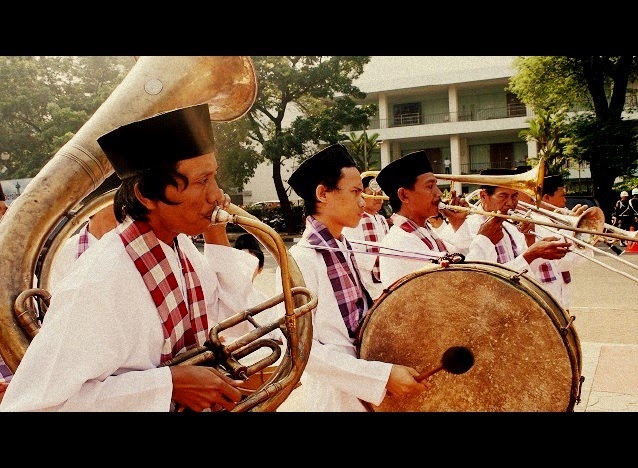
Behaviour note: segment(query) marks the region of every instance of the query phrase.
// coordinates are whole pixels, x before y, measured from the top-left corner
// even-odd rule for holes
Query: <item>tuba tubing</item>
[[[151,56],[139,58],[125,78],[75,135],[57,152],[32,180],[6,213],[0,225],[0,270],[2,277],[0,288],[0,354],[11,371],[15,372],[30,342],[28,335],[21,329],[14,313],[14,304],[20,293],[32,286],[36,263],[43,244],[54,228],[72,207],[99,186],[114,171],[97,142],[98,137],[122,125],[175,109],[208,102],[212,120],[229,121],[239,118],[248,111],[256,99],[257,87],[255,71],[251,60],[248,56],[174,57]]]

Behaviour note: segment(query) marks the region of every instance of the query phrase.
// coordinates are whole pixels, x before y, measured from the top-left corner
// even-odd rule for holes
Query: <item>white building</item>
[[[376,103],[379,109],[366,131],[370,135],[379,133],[380,154],[370,156],[371,160],[379,159],[380,168],[408,153],[425,149],[435,173],[475,174],[486,168],[514,168],[528,164],[526,160],[537,156],[536,142],[527,143],[520,135],[521,130],[528,129],[532,112],[512,94],[505,90],[515,70],[512,64],[515,57],[462,57],[418,56],[414,57],[373,57],[355,84],[368,95],[362,103]],[[263,164],[245,187],[250,196],[244,198],[246,203],[277,198],[271,176],[272,166]],[[590,179],[589,168],[574,166],[571,170],[571,179]],[[458,193],[467,193],[475,189],[475,185],[451,182]],[[285,182],[292,171],[292,167],[285,167],[282,176]],[[439,180],[442,191],[450,187],[450,181]],[[296,196],[292,191],[291,200]]]

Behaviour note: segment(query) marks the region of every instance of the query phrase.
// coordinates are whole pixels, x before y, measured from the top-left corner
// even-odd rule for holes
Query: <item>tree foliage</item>
[[[508,89],[537,114],[553,114],[567,107],[574,116],[562,126],[559,141],[564,142],[565,154],[590,165],[593,189],[593,195],[597,198],[606,214],[609,218],[616,196],[612,186],[616,178],[631,176],[636,169],[638,160],[638,147],[632,133],[637,128],[633,123],[624,120],[623,112],[636,111],[635,104],[636,90],[628,85],[638,80],[638,58],[634,56],[576,56],[572,57],[519,57],[513,62],[518,73],[510,79]],[[633,97],[633,102],[627,100],[627,96]]]
[[[252,56],[258,78],[259,96],[248,114],[252,125],[248,136],[261,147],[261,155],[272,167],[273,182],[288,227],[294,225],[291,206],[281,173],[284,161],[300,162],[315,152],[320,145],[333,144],[345,139],[341,133],[344,127],[365,128],[376,109],[375,105],[359,106],[354,100],[366,97],[352,82],[363,73],[364,66],[371,57],[363,56]]]
[[[2,178],[32,178],[82,126],[122,80],[134,63],[133,57],[59,57],[33,56],[2,56],[0,60],[0,79],[4,85],[0,89],[0,151],[10,154],[10,159],[2,162],[7,168]]]
[[[360,171],[362,172],[372,170],[380,170],[380,158],[375,158],[375,152],[379,149],[380,145],[378,141],[379,133],[375,133],[370,136],[365,130],[358,137],[355,132],[350,132],[347,139],[350,146],[349,151],[355,160]]]

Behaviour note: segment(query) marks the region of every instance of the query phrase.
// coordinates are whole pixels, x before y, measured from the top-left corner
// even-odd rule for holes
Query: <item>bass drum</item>
[[[378,407],[370,405],[369,410],[384,412],[450,411],[489,412],[556,412],[573,411],[575,403],[580,401],[582,357],[579,339],[568,314],[536,281],[498,264],[478,262],[467,262],[443,267],[434,265],[405,276],[383,292],[364,320],[358,338],[358,350],[360,358],[409,365],[422,373],[442,367],[442,357],[448,349],[467,348],[473,357],[472,367],[461,373],[441,370],[430,377],[431,387],[420,395],[399,398],[388,395]]]

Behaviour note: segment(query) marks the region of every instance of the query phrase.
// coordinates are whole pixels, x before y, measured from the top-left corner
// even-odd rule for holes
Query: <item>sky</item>
[[[409,76],[422,76],[442,73],[455,70],[507,66],[511,64],[514,56],[372,56],[369,63],[365,65],[364,72],[357,82],[359,86],[364,82],[373,81],[382,81]]]

